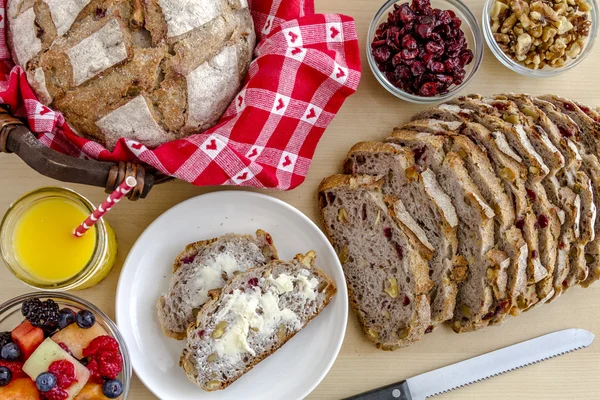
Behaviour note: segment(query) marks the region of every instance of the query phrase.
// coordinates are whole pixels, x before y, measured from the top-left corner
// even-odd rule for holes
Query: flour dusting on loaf
[[[24,68],[33,89],[42,103],[63,113],[74,130],[101,143],[111,151],[121,137],[136,140],[151,148],[187,135],[201,132],[215,125],[239,90],[247,73],[256,41],[252,18],[246,2],[237,0],[158,0],[150,1],[128,0],[8,0],[8,41],[14,60]],[[130,118],[122,118],[132,111],[141,115],[129,114]]]

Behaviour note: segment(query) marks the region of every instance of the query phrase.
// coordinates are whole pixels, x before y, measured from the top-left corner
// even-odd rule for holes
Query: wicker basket
[[[128,195],[129,200],[135,200],[146,197],[154,185],[174,179],[154,170],[150,170],[142,164],[126,162],[113,163],[94,160],[87,160],[71,157],[53,150],[42,144],[20,119],[13,117],[5,106],[0,106],[0,152],[14,153],[35,170],[44,175],[64,182],[77,183],[95,186],[104,187],[107,193],[111,192],[123,182],[127,177],[132,176],[137,179],[138,185]]]

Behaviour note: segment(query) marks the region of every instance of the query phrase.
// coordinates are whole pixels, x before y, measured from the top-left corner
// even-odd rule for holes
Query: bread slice
[[[319,205],[322,224],[327,235],[338,253],[347,280],[350,302],[368,339],[384,350],[392,350],[406,346],[420,339],[430,325],[430,308],[428,294],[433,284],[429,278],[427,261],[432,255],[430,250],[419,240],[417,235],[398,216],[394,204],[400,200],[389,197],[386,205],[381,190],[384,181],[365,175],[334,175],[323,180],[319,188]]]
[[[314,266],[315,252],[311,251],[304,255],[297,255],[295,259],[288,262],[277,260],[235,275],[223,289],[210,291],[211,299],[199,311],[195,322],[187,329],[187,344],[181,356],[180,363],[192,383],[207,391],[223,390],[286,343],[325,308],[336,293],[335,284],[324,272]]]
[[[383,177],[384,183],[382,189],[383,195],[393,195],[399,198],[408,212],[425,232],[427,240],[435,251],[429,263],[429,275],[434,284],[430,292],[431,314],[432,327],[452,318],[455,306],[458,282],[462,281],[466,272],[466,261],[456,253],[458,243],[456,234],[458,219],[450,198],[440,188],[434,173],[430,170],[422,170],[416,165],[412,151],[392,144],[377,142],[360,142],[351,148],[344,164],[345,174],[364,174]]]
[[[258,229],[255,237],[251,235],[227,234],[217,238],[198,242],[188,245],[182,253],[175,260],[169,291],[159,298],[157,305],[158,319],[165,335],[174,339],[183,340],[186,335],[186,329],[193,321],[198,310],[209,298],[208,291],[220,288],[237,273],[265,264],[277,258],[277,251],[270,234]]]
[[[525,275],[526,271],[517,264],[523,259],[520,253],[522,246],[514,247],[514,240],[508,239],[507,235],[521,235],[515,227],[515,214],[513,205],[496,175],[485,153],[467,137],[447,131],[443,135],[436,127],[435,120],[431,120],[429,126],[439,135],[402,130],[395,130],[387,140],[409,147],[423,158],[432,157],[436,159],[444,157],[447,151],[453,151],[460,155],[468,172],[470,177],[480,191],[484,199],[493,209],[495,213],[495,239],[498,249],[505,251],[512,256],[506,268],[496,268],[488,273],[488,282],[493,288],[495,295],[494,311],[485,316],[492,322],[498,322],[503,319],[510,309],[510,304],[516,301],[515,290],[523,292],[526,279]],[[520,274],[522,278],[515,278],[510,284],[517,283],[522,286],[517,289],[513,287],[507,289],[508,275]],[[496,263],[497,267],[505,266],[505,263]]]

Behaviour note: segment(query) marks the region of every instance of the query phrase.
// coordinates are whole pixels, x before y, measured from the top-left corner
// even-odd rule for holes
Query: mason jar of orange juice
[[[30,286],[40,289],[60,291],[85,289],[96,285],[109,274],[116,260],[117,244],[114,232],[108,223],[102,218],[82,237],[74,237],[73,232],[94,210],[93,204],[85,198],[72,190],[56,187],[47,187],[30,192],[11,204],[0,225],[0,251],[7,266],[15,276]]]

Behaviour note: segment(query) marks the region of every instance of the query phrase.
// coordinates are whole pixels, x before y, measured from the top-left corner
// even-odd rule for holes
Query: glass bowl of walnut
[[[484,36],[489,47],[500,62],[517,73],[534,77],[551,77],[570,70],[583,61],[590,52],[596,39],[599,20],[599,13],[596,0],[487,0],[484,8],[482,21]]]

